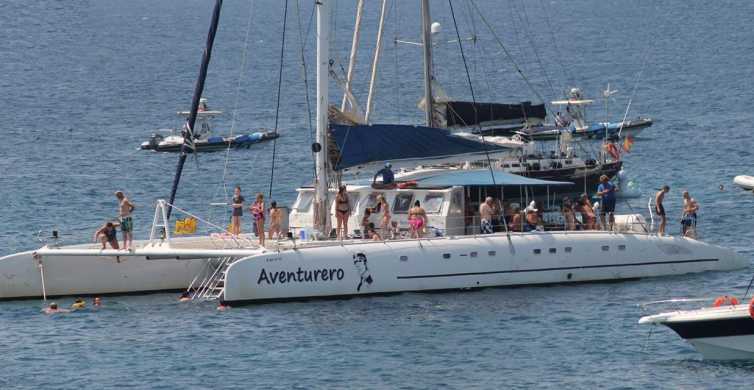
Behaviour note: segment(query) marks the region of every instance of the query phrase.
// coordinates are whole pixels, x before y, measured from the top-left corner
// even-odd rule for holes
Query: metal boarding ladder
[[[236,257],[221,257],[218,264],[214,269],[207,273],[198,286],[192,295],[192,300],[216,300],[220,298],[224,292],[226,275],[229,265],[233,263]]]

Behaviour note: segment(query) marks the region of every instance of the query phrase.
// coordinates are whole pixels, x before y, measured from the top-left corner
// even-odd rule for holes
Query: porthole
[[[572,247],[565,247],[564,250],[567,253],[571,253],[572,251]]]
[[[451,258],[451,254],[449,253],[444,253],[443,256],[444,259],[449,259]]]
[[[494,256],[496,255],[496,251],[488,251],[488,256]]]
[[[621,245],[618,246],[618,249],[622,251],[626,250],[626,245],[621,244]]]
[[[555,248],[549,248],[549,253],[553,254],[557,253],[557,249]]]
[[[408,256],[403,255],[401,256],[400,257],[400,261],[406,261],[408,260]]]
[[[478,256],[478,253],[474,251],[475,252],[470,252],[470,257],[475,258]]]
[[[610,247],[607,245],[605,245],[601,247],[601,250],[604,251],[609,251]]]
[[[534,249],[533,252],[535,254],[541,254],[541,249]]]

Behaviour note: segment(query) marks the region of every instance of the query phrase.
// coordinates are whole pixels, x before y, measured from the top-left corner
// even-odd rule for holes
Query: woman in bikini
[[[427,224],[427,219],[425,210],[420,206],[420,201],[416,200],[413,207],[409,210],[408,221],[411,228],[411,234],[412,238],[420,238]]]
[[[240,186],[236,186],[234,190],[234,194],[231,205],[232,209],[231,230],[231,235],[237,236],[240,234],[241,218],[243,214],[243,207],[244,199],[241,193]]]
[[[336,204],[337,231],[338,239],[342,240],[345,239],[348,232],[348,220],[351,214],[351,203],[345,185],[340,186],[335,200]]]
[[[262,193],[257,193],[255,202],[249,207],[253,220],[253,226],[255,227],[255,231],[259,239],[259,243],[262,247],[264,244],[264,229],[265,215],[264,197]]]
[[[597,226],[596,225],[596,215],[594,212],[593,206],[590,201],[587,195],[583,194],[580,200],[579,205],[579,210],[582,216],[583,225],[585,230],[595,230]]]
[[[383,236],[387,237],[390,231],[391,227],[391,219],[390,208],[388,204],[383,195],[379,195],[377,199],[378,202],[377,207],[378,211],[382,210],[383,214],[380,223],[380,227]]]

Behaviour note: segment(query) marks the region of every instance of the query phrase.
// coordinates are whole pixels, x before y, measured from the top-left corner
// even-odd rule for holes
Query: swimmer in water
[[[63,313],[67,313],[70,311],[66,309],[62,309],[58,307],[57,303],[53,302],[48,306],[48,307],[42,310],[42,312],[49,315],[50,314]]]
[[[77,298],[70,308],[73,310],[78,310],[83,309],[87,306],[82,298]]]
[[[100,297],[95,297],[93,300],[93,306],[97,307],[101,307],[102,306],[101,299]]]
[[[222,301],[220,301],[217,308],[218,311],[223,311],[227,310],[231,308],[228,304]]]
[[[184,291],[179,298],[179,302],[182,302],[191,301],[191,295],[189,291]]]

